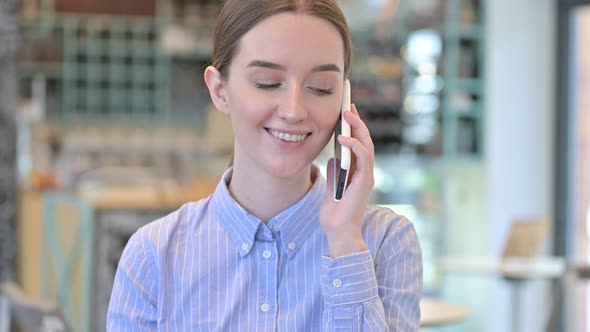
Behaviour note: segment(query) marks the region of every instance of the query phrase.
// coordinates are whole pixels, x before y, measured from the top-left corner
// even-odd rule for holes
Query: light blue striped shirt
[[[242,208],[230,195],[227,184],[231,176],[231,168],[226,172],[212,196],[197,202],[187,203],[176,211],[139,229],[129,240],[118,266],[108,312],[107,331],[386,331],[418,331],[420,315],[419,303],[422,285],[422,260],[421,251],[414,227],[407,219],[384,208],[368,207],[364,218],[363,235],[369,250],[333,259],[327,257],[327,242],[318,218],[320,204],[326,187],[325,180],[314,165],[316,181],[306,196],[265,224]]]

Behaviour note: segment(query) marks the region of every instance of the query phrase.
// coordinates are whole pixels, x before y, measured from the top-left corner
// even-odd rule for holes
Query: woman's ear
[[[204,79],[209,91],[212,101],[218,110],[226,114],[228,113],[227,109],[227,105],[226,84],[219,70],[212,66],[208,66],[204,73]]]

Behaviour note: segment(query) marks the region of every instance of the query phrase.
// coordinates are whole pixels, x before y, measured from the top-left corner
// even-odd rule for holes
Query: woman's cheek
[[[242,104],[247,113],[263,113],[267,112],[273,108],[273,106],[276,106],[276,102],[275,98],[271,98],[267,96],[259,94],[254,94],[243,99],[243,103]]]
[[[340,113],[341,102],[332,96],[326,97],[316,97],[312,100],[311,100],[309,104],[311,108],[315,110],[316,112],[320,112],[330,118],[336,118],[336,115]]]

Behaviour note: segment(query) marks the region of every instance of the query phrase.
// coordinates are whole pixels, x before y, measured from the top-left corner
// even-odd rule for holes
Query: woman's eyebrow
[[[286,70],[284,66],[272,62],[261,60],[252,60],[246,67],[258,67],[284,71]],[[325,65],[320,65],[313,68],[311,72],[324,72],[326,71],[341,72],[340,68],[334,64],[323,64]]]
[[[340,68],[337,65],[333,64],[326,64],[318,66],[317,66],[312,69],[313,72],[322,72],[326,71],[341,72]]]
[[[284,67],[278,64],[266,61],[260,60],[254,60],[249,63],[247,67],[259,67],[277,70],[285,71]]]

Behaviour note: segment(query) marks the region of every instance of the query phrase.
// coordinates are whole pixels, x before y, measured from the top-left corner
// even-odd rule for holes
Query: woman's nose
[[[307,119],[308,113],[303,101],[304,96],[303,95],[304,91],[300,88],[295,86],[289,89],[289,93],[285,96],[286,100],[281,104],[280,111],[280,117],[290,122],[299,122]]]

